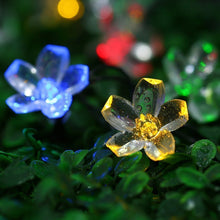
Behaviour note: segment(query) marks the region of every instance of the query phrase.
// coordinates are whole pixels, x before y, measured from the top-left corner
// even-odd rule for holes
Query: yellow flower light
[[[184,100],[176,99],[164,103],[165,94],[163,81],[158,79],[142,78],[138,83],[134,91],[132,103],[121,97],[115,95],[111,95],[104,106],[101,112],[106,121],[116,129],[120,131],[114,135],[107,141],[106,146],[112,150],[118,157],[122,156],[126,156],[138,151],[144,149],[149,158],[155,161],[162,160],[167,157],[167,155],[175,153],[175,141],[171,132],[183,126],[188,120],[188,114],[187,105]]]
[[[83,15],[84,9],[83,5],[80,0],[60,0],[57,6],[58,13],[64,18],[69,19],[75,19],[81,17]]]

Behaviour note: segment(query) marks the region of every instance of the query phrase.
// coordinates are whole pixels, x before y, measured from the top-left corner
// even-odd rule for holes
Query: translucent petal
[[[115,95],[111,95],[107,101],[101,112],[106,121],[116,129],[120,131],[132,131],[132,130],[135,126],[135,119],[139,117],[138,116],[135,111],[133,107],[130,102],[123,98]]]
[[[216,64],[218,55],[216,50],[213,45],[207,42],[196,42],[198,43],[194,44],[192,48],[189,56],[188,59],[189,67],[190,65],[195,67],[195,72],[201,75],[201,76],[205,76],[211,73],[213,70]]]
[[[10,97],[6,100],[6,104],[16,113],[19,114],[23,113],[27,113],[40,110],[41,105],[40,102],[41,101],[35,100],[36,99],[32,96],[33,97],[27,97],[20,94],[17,94]]]
[[[220,109],[220,82],[219,84],[220,80],[220,73],[217,73],[219,77],[216,76],[213,81],[208,84],[205,91],[206,95],[207,103],[214,104]]]
[[[164,85],[162,80],[146,78],[142,78],[138,83],[135,89],[133,96],[133,104],[135,108],[139,114],[143,113],[144,115],[148,113],[149,113],[156,116],[159,112],[160,107],[164,102],[165,95],[164,90]]]
[[[36,73],[37,73],[35,68],[30,64],[24,61],[17,59],[12,62],[12,63],[5,72],[4,75],[6,79],[12,87],[20,93],[26,96],[32,96],[34,93],[35,88],[36,90],[36,85],[38,81],[38,77]]]
[[[203,80],[202,78],[197,76],[197,75],[194,74],[189,76],[188,75],[187,79],[184,79],[181,85],[174,85],[174,88],[179,95],[182,96],[189,96],[189,95],[194,93],[198,93],[201,88],[203,84]]]
[[[64,74],[68,67],[69,63],[69,57],[70,57],[68,49],[66,47],[53,45],[47,45],[47,46],[43,48],[43,49],[39,55],[37,61],[36,66],[38,73],[38,74],[41,78],[45,77],[46,78],[51,78],[57,81],[57,82],[61,82],[62,79]]]
[[[119,157],[122,156],[126,156],[136,152],[140,150],[144,147],[145,141],[134,140],[133,134],[129,132],[119,132],[113,136],[107,141],[106,146],[114,153]]]
[[[174,99],[170,101],[163,104],[161,107],[158,117],[161,123],[162,127],[161,129],[165,129],[169,131],[173,131],[184,125],[188,120],[188,111],[186,103],[184,100],[176,99]]]
[[[79,64],[77,65],[71,65],[66,72],[62,80],[61,85],[62,89],[65,90],[71,94],[73,95],[74,94],[78,93],[86,87],[89,83],[89,67],[86,65]]]
[[[172,134],[168,131],[167,130],[163,130],[159,132],[158,133],[154,138],[150,139],[150,141],[147,141],[146,140],[144,149],[148,157],[153,160],[156,161],[165,159],[168,156],[166,155],[173,154],[175,151],[175,141]]]
[[[39,81],[38,85],[39,97],[42,101],[42,113],[48,117],[49,118],[58,118],[63,116],[69,109],[71,105],[72,101],[72,95],[66,92],[63,92],[60,88],[57,82],[56,82],[52,79],[47,79],[43,78],[43,79]]]
[[[219,111],[218,107],[210,103],[211,104],[207,103],[207,102],[206,98],[200,94],[196,94],[196,95],[191,96],[189,101],[188,104],[190,115],[193,118],[198,122],[201,123],[206,123],[215,121],[218,117],[219,115]]]
[[[40,80],[37,85],[38,97],[39,99],[44,100],[49,99],[49,100],[54,98],[57,95],[63,91],[59,88],[59,87],[58,83],[53,80],[53,79],[48,78],[44,78]]]
[[[52,99],[47,99],[46,98],[45,103],[42,104],[42,109],[41,109],[43,114],[47,116],[49,118],[59,118],[63,116],[69,109],[71,105],[72,101],[72,95],[71,95],[68,93],[60,93]]]
[[[174,48],[173,48],[169,50],[165,57],[163,61],[164,67],[170,82],[171,82],[175,85],[180,85],[182,84],[182,80],[185,78],[186,74],[184,71],[184,70],[186,63],[184,58],[180,52],[180,51]],[[193,68],[192,72],[194,70]]]

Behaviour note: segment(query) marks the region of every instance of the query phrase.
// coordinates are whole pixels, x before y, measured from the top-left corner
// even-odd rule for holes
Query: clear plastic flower
[[[132,103],[121,97],[115,95],[111,95],[101,111],[103,116],[108,123],[116,129],[120,131],[114,135],[107,141],[106,146],[112,150],[118,157],[122,156],[126,156],[138,151],[144,149],[149,158],[155,161],[161,160],[167,157],[167,155],[175,153],[175,141],[171,132],[183,126],[188,121],[188,114],[187,105],[185,101],[178,99],[174,99],[165,103],[164,102],[165,94],[163,81],[157,79],[143,78],[138,83],[134,91]]]
[[[69,51],[66,47],[54,45],[48,45],[43,48],[38,57],[35,67],[24,61],[17,59],[13,61],[4,74],[6,79],[9,83],[18,93],[18,94],[13,95],[6,100],[7,105],[16,113],[27,113],[41,110],[43,114],[49,118],[61,118],[69,109],[72,102],[72,95],[78,93],[86,87],[89,83],[89,67],[81,64],[69,66],[70,55]]]
[[[218,56],[218,52],[214,45],[208,42],[204,41],[200,41],[195,43],[192,47],[190,52],[188,56],[184,56],[177,48],[171,48],[168,52],[164,59],[164,67],[166,71],[169,82],[166,86],[167,90],[170,90],[170,96],[174,97],[177,95],[184,96],[188,97],[188,107],[191,117],[199,123],[206,123],[215,121],[220,116],[219,107],[218,105],[219,101],[216,97],[219,98],[219,72],[215,70],[217,62]]]

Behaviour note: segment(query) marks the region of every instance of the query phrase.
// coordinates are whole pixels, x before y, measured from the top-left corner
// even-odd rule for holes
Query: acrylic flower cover
[[[19,93],[9,97],[6,101],[7,105],[16,113],[27,113],[41,110],[43,114],[49,118],[61,118],[69,109],[72,102],[72,95],[78,93],[86,87],[89,83],[89,69],[87,65],[78,64],[69,66],[70,55],[69,51],[66,47],[54,45],[46,45],[39,55],[35,67],[24,61],[17,59],[9,66],[4,75],[9,84]]]
[[[176,99],[164,103],[165,94],[163,81],[158,79],[142,78],[138,83],[134,91],[132,103],[121,97],[114,95],[110,96],[102,110],[102,114],[106,121],[116,129],[120,131],[114,135],[106,142],[106,146],[112,150],[117,156],[126,156],[138,151],[144,149],[149,158],[156,161],[166,158],[169,154],[173,154],[175,151],[175,141],[171,132],[183,126],[188,121],[188,111],[186,103],[184,100]]]

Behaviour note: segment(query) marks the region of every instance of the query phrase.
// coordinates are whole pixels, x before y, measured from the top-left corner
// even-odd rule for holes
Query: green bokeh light
[[[216,120],[217,119],[217,115],[215,114],[204,114],[203,117],[206,122],[212,122]]]
[[[180,74],[182,79],[186,79],[188,76],[188,74],[184,71],[180,72]]]
[[[170,50],[167,55],[168,60],[173,61],[175,57],[173,50]]]
[[[207,53],[211,53],[213,50],[213,45],[209,43],[204,43],[202,46],[203,50]]]
[[[174,87],[177,93],[182,96],[187,96],[191,93],[192,89],[192,85],[189,83],[185,83],[182,85],[175,85],[175,87]]]
[[[198,69],[201,71],[203,71],[205,69],[206,65],[206,63],[202,61],[199,63]]]

